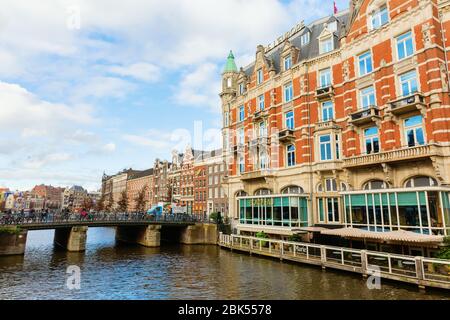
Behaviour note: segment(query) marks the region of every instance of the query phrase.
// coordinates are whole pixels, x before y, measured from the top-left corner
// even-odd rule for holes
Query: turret
[[[231,98],[236,92],[236,83],[238,72],[238,71],[232,51],[230,50],[225,67],[222,74],[222,92],[221,96],[226,95],[230,95],[226,98]]]

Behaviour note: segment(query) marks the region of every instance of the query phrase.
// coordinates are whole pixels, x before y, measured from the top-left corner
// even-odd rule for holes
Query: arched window
[[[237,192],[236,193],[236,197],[244,197],[248,195],[245,191],[241,190]]]
[[[272,194],[272,191],[269,189],[265,188],[261,188],[261,189],[256,190],[254,194],[255,195],[268,195]]]
[[[438,185],[437,181],[433,178],[428,176],[417,176],[407,180],[404,185],[404,187],[409,188],[417,187],[421,187],[436,186]]]
[[[349,187],[346,183],[342,182],[341,183],[341,190],[339,191],[345,191],[349,190]]]
[[[366,182],[363,187],[364,190],[373,190],[384,189],[388,189],[389,187],[388,183],[384,182],[386,181],[378,180],[373,180]]]
[[[293,186],[289,186],[282,189],[281,192],[283,194],[300,194],[304,193],[304,191],[302,187],[291,185]]]

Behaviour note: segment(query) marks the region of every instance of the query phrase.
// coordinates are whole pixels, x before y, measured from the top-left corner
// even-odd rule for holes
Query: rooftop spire
[[[231,50],[228,56],[226,65],[224,69],[224,73],[229,72],[236,72],[238,71],[237,68],[234,58],[234,56]]]

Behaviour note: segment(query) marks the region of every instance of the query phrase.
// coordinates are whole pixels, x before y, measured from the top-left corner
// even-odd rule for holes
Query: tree
[[[121,198],[118,202],[118,211],[121,212],[127,212],[128,206],[128,198],[126,190],[123,190],[121,194]]]
[[[98,212],[102,212],[105,208],[105,203],[106,199],[104,194],[102,193],[101,197],[100,198],[96,204],[96,211]]]
[[[144,186],[139,192],[135,200],[136,205],[135,208],[137,212],[142,213],[146,210],[145,209],[147,203],[146,196],[147,186]]]
[[[105,211],[110,212],[111,212],[111,211],[113,207],[114,201],[112,191],[109,195],[108,199],[107,204],[105,207]]]
[[[90,211],[93,207],[94,204],[92,198],[88,197],[85,197],[83,201],[83,207],[85,210]]]

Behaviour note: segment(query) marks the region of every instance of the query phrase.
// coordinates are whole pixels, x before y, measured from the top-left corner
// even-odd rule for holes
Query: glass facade
[[[288,227],[305,227],[309,225],[308,218],[308,209],[307,198],[304,196],[294,195],[285,195],[281,196],[270,196],[252,197],[238,198],[239,205],[240,223],[243,224]]]
[[[345,224],[349,227],[359,228],[371,231],[394,231],[399,229],[424,234],[444,235],[446,227],[448,232],[450,216],[450,192],[440,190],[437,188],[417,188],[406,191],[382,190],[378,190],[362,192],[353,192],[344,194]]]

